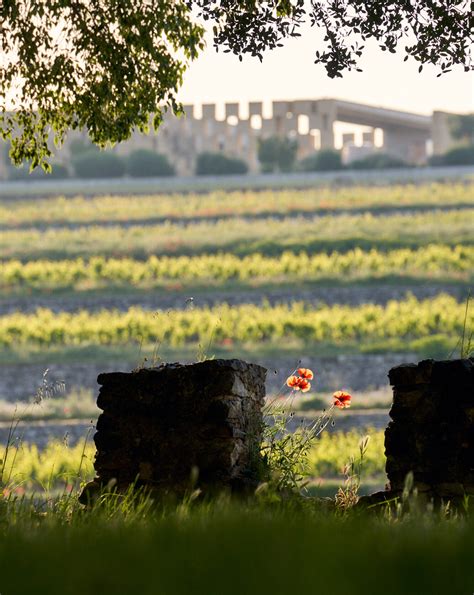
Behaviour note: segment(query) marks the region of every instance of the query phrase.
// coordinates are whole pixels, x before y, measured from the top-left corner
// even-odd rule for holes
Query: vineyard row
[[[433,279],[439,277],[468,281],[474,272],[474,246],[456,246],[430,245],[418,250],[402,249],[385,252],[374,250],[366,251],[355,249],[345,253],[315,254],[285,252],[278,257],[266,257],[257,253],[240,258],[230,253],[197,256],[163,257],[151,256],[145,261],[123,258],[93,257],[87,261],[81,258],[60,261],[40,260],[23,263],[17,260],[6,261],[0,264],[0,287],[9,288],[93,288],[115,285],[127,285],[137,287],[147,287],[174,282],[183,284],[211,282],[215,284],[231,281],[254,283],[259,280],[265,282],[316,281],[322,279],[350,280],[394,275]]]
[[[437,333],[462,336],[464,327],[465,305],[446,295],[441,294],[432,299],[418,300],[411,296],[402,301],[389,301],[385,306],[369,304],[354,307],[339,305],[314,307],[301,302],[271,306],[267,304],[231,306],[225,303],[218,306],[153,312],[134,307],[125,312],[114,310],[104,310],[97,312],[80,311],[75,313],[62,312],[56,313],[48,309],[39,309],[33,313],[14,313],[0,317],[0,346],[16,348],[22,344],[75,346],[86,345],[125,345],[134,342],[148,344],[156,342],[173,347],[201,343],[215,343],[219,344],[248,343],[256,344],[296,340],[301,343],[332,342],[338,344],[352,341],[423,338]],[[474,322],[474,311],[470,310],[465,328],[472,329]]]

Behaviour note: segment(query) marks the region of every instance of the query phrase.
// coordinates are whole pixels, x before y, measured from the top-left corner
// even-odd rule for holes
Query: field
[[[96,370],[88,372],[88,362],[116,362],[124,370],[161,358],[193,360],[201,357],[240,355],[279,370],[268,382],[271,393],[300,358],[317,368],[325,391],[344,386],[366,393],[381,388],[370,354],[386,354],[387,368],[401,357],[447,356],[457,349],[462,330],[472,322],[472,310],[465,320],[464,303],[473,281],[474,249],[473,235],[474,193],[471,182],[457,183],[432,183],[378,186],[318,187],[300,190],[220,191],[202,194],[28,198],[4,198],[0,203],[0,345],[6,378],[11,378],[16,365],[30,361],[48,368],[65,382],[69,391],[90,390]],[[337,358],[349,358],[337,380],[326,378],[324,368],[335,365]],[[356,383],[358,364],[371,369],[374,379],[365,388]],[[68,373],[68,365],[84,362],[83,383]],[[21,378],[25,390],[19,400],[31,397],[33,381]],[[11,401],[7,386],[0,384],[0,400]],[[366,359],[356,364],[358,354]]]
[[[470,593],[474,588],[470,559],[473,544],[472,519],[446,508],[425,512],[409,489],[402,503],[366,514],[347,511],[351,497],[382,489],[385,483],[384,433],[391,399],[386,373],[392,366],[426,357],[446,358],[468,349],[474,313],[465,303],[474,279],[474,184],[434,183],[336,187],[137,196],[13,197],[0,199],[0,467],[1,595],[20,593],[136,592],[169,595],[308,591],[334,594],[383,592],[388,593]],[[353,394],[353,408],[338,413],[322,434],[310,444],[305,458],[291,462],[305,477],[298,485],[305,497],[274,489],[283,472],[277,465],[270,479],[250,499],[208,501],[192,491],[181,501],[152,503],[144,496],[105,494],[93,511],[84,511],[77,499],[82,483],[93,477],[96,376],[103,371],[134,369],[167,361],[195,361],[212,357],[240,357],[267,367],[267,393],[274,397],[293,369],[301,364],[316,371],[312,391],[294,400],[295,416],[287,419],[289,431],[311,422],[330,404],[332,391],[344,388]],[[370,436],[360,469],[361,438]],[[463,565],[463,574],[443,569]],[[338,492],[337,506],[328,500]],[[54,582],[46,569],[54,567]]]
[[[5,257],[26,260],[45,258],[56,260],[65,258],[90,257],[99,254],[105,257],[124,257],[145,258],[152,255],[180,255],[213,254],[217,252],[231,252],[241,257],[258,252],[265,255],[278,255],[287,251],[312,253],[323,251],[345,251],[359,247],[366,250],[372,248],[387,250],[404,247],[415,248],[436,242],[451,246],[461,243],[472,245],[470,217],[473,211],[469,209],[449,209],[445,211],[439,209],[428,212],[420,213],[397,213],[387,216],[370,213],[325,215],[320,217],[250,218],[240,217],[194,222],[185,225],[176,221],[149,225],[102,225],[68,226],[45,228],[10,229],[3,231],[0,240],[0,248]]]
[[[416,345],[424,345],[428,337],[454,344],[463,331],[465,307],[449,295],[440,295],[434,299],[420,301],[411,296],[403,301],[390,301],[385,306],[369,304],[354,307],[337,305],[309,306],[303,302],[271,306],[267,304],[231,306],[224,304],[211,308],[194,308],[153,314],[136,306],[123,312],[116,310],[103,310],[93,313],[84,310],[74,313],[39,309],[31,314],[16,313],[4,315],[0,320],[0,347],[20,349],[24,346],[68,347],[128,345],[134,343],[147,347],[164,343],[176,349],[188,345],[235,347],[241,345],[255,345],[258,350],[282,340],[288,345],[303,350],[329,345],[339,348],[354,348],[355,343],[358,350],[390,350],[394,344],[416,350]],[[470,312],[466,322],[470,325],[474,319]]]

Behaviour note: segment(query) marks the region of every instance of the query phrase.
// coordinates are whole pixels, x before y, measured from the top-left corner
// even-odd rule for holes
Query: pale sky
[[[474,73],[465,73],[461,68],[437,78],[438,70],[433,67],[425,67],[422,73],[418,73],[418,64],[413,59],[403,62],[404,54],[391,54],[380,50],[376,44],[367,45],[360,64],[364,72],[345,73],[342,79],[329,79],[323,66],[314,64],[314,53],[318,46],[318,33],[310,28],[301,38],[288,40],[283,48],[267,52],[262,63],[256,58],[247,57],[241,62],[232,54],[217,53],[211,44],[189,68],[179,97],[183,103],[212,103],[262,101],[269,103],[273,100],[312,99],[327,97],[349,100],[390,108],[429,114],[436,110],[455,112],[474,112]]]

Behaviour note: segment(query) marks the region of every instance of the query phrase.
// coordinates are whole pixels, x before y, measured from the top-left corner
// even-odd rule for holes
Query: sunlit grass
[[[80,197],[68,198],[60,197],[0,202],[0,221],[5,225],[68,223],[86,223],[104,221],[126,222],[157,218],[194,219],[198,218],[245,215],[250,216],[270,214],[283,215],[291,212],[310,213],[314,211],[337,210],[396,208],[424,206],[432,208],[473,204],[473,186],[469,184],[447,184],[433,183],[418,185],[396,185],[384,187],[368,187],[354,186],[343,188],[319,188],[287,191],[229,192],[219,191],[203,194],[159,194],[152,196],[107,196],[88,198]]]
[[[14,258],[23,260],[44,258],[59,259],[94,256],[99,254],[103,257],[122,257],[127,256],[144,259],[152,255],[189,255],[210,254],[222,251],[230,252],[242,256],[257,253],[276,255],[286,251],[313,253],[323,251],[337,250],[342,252],[356,248],[386,250],[405,247],[418,248],[430,243],[440,243],[450,246],[473,243],[471,222],[474,210],[465,211],[452,210],[413,214],[397,214],[384,217],[374,216],[369,213],[356,215],[324,216],[311,221],[304,217],[272,218],[257,220],[237,219],[195,223],[185,226],[169,222],[158,225],[144,226],[87,226],[70,229],[65,227],[61,228],[6,230],[0,234],[0,250],[3,260]]]

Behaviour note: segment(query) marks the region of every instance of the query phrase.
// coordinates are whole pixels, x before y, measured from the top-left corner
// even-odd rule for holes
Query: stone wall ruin
[[[83,492],[82,501],[86,502],[89,494],[112,481],[120,492],[134,484],[167,493],[182,494],[192,486],[192,477],[198,474],[197,485],[203,489],[220,489],[243,490],[258,485],[261,462],[260,449],[262,434],[262,408],[264,403],[266,370],[260,366],[237,360],[212,360],[189,365],[165,364],[157,368],[143,369],[129,373],[111,373],[99,375],[98,381],[101,386],[98,398],[98,407],[104,411],[99,417],[94,438],[97,449],[94,465],[98,477]]]
[[[394,500],[402,495],[409,474],[413,479],[412,488],[424,502],[450,502],[462,506],[465,496],[474,496],[474,358],[443,361],[425,360],[417,364],[404,364],[392,368],[389,373],[389,379],[393,389],[393,403],[390,412],[391,420],[385,432],[386,471],[389,482],[386,490],[361,499],[362,506]]]

